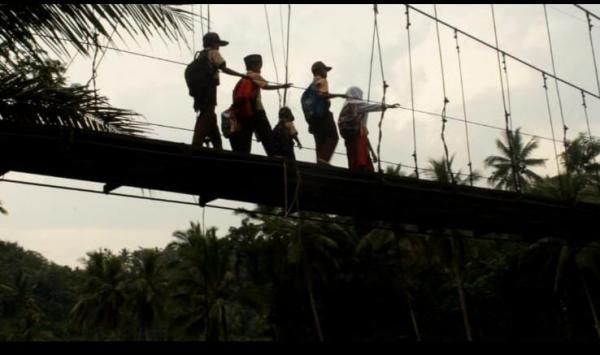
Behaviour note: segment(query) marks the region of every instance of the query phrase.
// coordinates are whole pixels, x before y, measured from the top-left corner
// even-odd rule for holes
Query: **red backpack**
[[[231,108],[235,113],[236,118],[244,120],[249,119],[254,115],[256,109],[256,101],[259,88],[250,78],[241,78],[236,85],[233,91],[233,103]]]

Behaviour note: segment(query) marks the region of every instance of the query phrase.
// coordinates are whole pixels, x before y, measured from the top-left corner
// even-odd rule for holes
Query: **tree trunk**
[[[309,265],[307,261],[305,256],[304,258],[305,270],[304,269],[305,280],[308,292],[311,309],[313,317],[315,323],[315,327],[319,341],[323,342],[324,338],[322,332],[318,314],[316,307],[316,303],[314,299],[313,291],[312,286],[312,281],[309,272]]]
[[[224,303],[221,306],[221,312],[222,320],[221,318],[222,323],[224,339],[224,341],[228,342],[229,341],[228,330],[227,322],[226,311]]]
[[[421,342],[421,338],[420,333],[416,319],[416,318],[412,302],[409,301],[409,311],[413,327],[418,342]]]
[[[466,302],[463,285],[463,281],[461,276],[459,272],[459,267],[456,261],[456,254],[457,252],[454,243],[454,237],[449,238],[452,253],[453,255],[453,265],[454,277],[457,284],[457,289],[461,308],[466,336],[468,341],[471,342],[473,341],[472,336],[471,329],[468,317]]]
[[[469,342],[473,341],[471,333],[471,328],[469,323],[467,311],[466,306],[466,302],[462,283],[462,279],[459,277],[457,277],[457,286],[459,297],[462,312],[465,330],[467,339]]]
[[[594,327],[595,327],[598,338],[600,339],[600,323],[598,319],[591,295],[586,281],[584,276],[580,274],[580,276],[586,296],[592,315],[594,322]]]

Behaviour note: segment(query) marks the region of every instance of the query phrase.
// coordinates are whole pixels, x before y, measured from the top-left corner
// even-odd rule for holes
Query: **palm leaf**
[[[123,33],[134,39],[139,31],[147,40],[152,36],[158,35],[162,40],[178,41],[182,38],[186,44],[185,32],[191,29],[192,19],[189,12],[167,5],[151,4],[0,4],[0,20],[3,24],[0,28],[0,42],[7,43],[12,50],[23,49],[34,55],[35,49],[39,47],[36,37],[58,55],[66,55],[68,51],[64,43],[65,38],[71,42],[78,51],[86,55],[90,55],[90,49],[84,43],[93,38],[96,32],[100,36],[108,38],[110,30],[114,29],[117,36],[123,41]]]
[[[62,87],[33,78],[28,78],[21,74],[0,72],[0,121],[53,125],[132,134],[137,134],[145,131],[144,124],[136,121],[132,118],[140,115],[135,112],[110,106],[106,97],[98,96],[95,91],[81,86]]]

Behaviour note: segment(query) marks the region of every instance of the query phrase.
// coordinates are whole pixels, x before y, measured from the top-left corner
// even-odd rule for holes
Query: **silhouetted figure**
[[[298,133],[293,123],[294,117],[291,111],[288,107],[282,107],[279,111],[279,121],[273,130],[273,154],[276,156],[281,156],[295,161],[294,146],[294,142],[295,140],[299,148],[303,148],[298,138]]]

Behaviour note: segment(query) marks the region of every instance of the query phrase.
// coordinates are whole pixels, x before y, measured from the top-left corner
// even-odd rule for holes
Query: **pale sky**
[[[198,207],[13,184],[4,181],[0,185],[0,200],[10,215],[0,217],[0,239],[17,242],[26,249],[37,251],[55,263],[81,267],[79,260],[86,252],[105,247],[117,251],[123,248],[163,247],[173,240],[172,233],[202,219],[202,208]],[[310,65],[320,59],[334,68],[329,74],[330,91],[343,94],[349,86],[359,86],[367,93],[373,22],[372,5],[292,5],[290,33],[289,81],[298,86],[307,86],[311,80]],[[185,66],[108,50],[98,70],[97,85],[112,105],[141,113],[149,122],[193,129],[195,117],[183,77]],[[244,71],[243,56],[256,52],[263,56],[263,76],[272,82],[276,80],[270,49],[263,5],[211,4],[211,29],[231,43],[220,50],[230,68]],[[548,12],[557,76],[594,93],[598,91],[585,14],[572,5],[549,4]],[[459,34],[468,120],[505,127],[496,52]],[[543,8],[541,4],[523,5],[494,5],[500,49],[552,73]],[[414,80],[415,108],[440,114],[443,100],[440,62],[434,21],[411,10],[411,38]],[[379,4],[379,25],[385,78],[389,85],[386,102],[411,107],[405,5]],[[507,57],[513,125],[523,131],[547,137],[551,136],[541,74]],[[383,121],[382,159],[413,166],[412,116],[409,110],[388,110]],[[493,26],[490,5],[459,5],[441,4],[436,7],[441,20],[494,45]],[[440,25],[440,32],[449,116],[464,118],[453,30]],[[440,137],[441,118],[417,113],[416,124],[419,167],[427,167],[429,158],[441,158],[443,150]],[[502,131],[470,125],[469,129],[473,167],[485,175],[491,174],[482,167],[485,157],[496,153],[494,141]],[[164,45],[159,38],[150,44],[139,38],[138,43],[117,44],[120,48],[181,62],[191,62],[193,52],[182,44]],[[587,130],[579,91],[563,84],[559,86],[569,138]],[[285,81],[280,12],[285,26],[288,7],[270,4],[268,8],[275,56],[280,82]],[[446,139],[449,151],[456,154],[454,166],[467,173],[467,160],[464,123],[450,120],[447,124]],[[102,184],[10,172],[4,178],[102,190]],[[299,104],[301,90],[289,89],[288,103],[296,117],[295,123],[304,147],[314,147],[313,137],[308,132]],[[205,224],[218,227],[218,235],[223,236],[230,226],[238,226],[241,218],[227,211],[206,208]],[[71,83],[85,83],[90,79],[92,59],[77,55],[66,74]],[[238,79],[221,73],[217,111],[218,115],[229,106],[232,89]],[[190,143],[192,132],[155,127],[151,138]],[[556,173],[551,141],[541,140],[536,156],[548,159],[545,167],[536,171],[543,175]],[[549,80],[549,92],[556,139],[562,139],[562,128],[554,80]],[[278,98],[275,91],[264,91],[261,96],[272,127],[277,123]],[[587,96],[592,134],[600,136],[600,100]],[[373,70],[371,99],[381,100],[382,83],[376,47]],[[195,197],[152,190],[151,196],[193,202]],[[373,114],[369,121],[370,141],[377,143],[379,114]],[[296,150],[297,160],[313,162],[315,158],[314,150]],[[599,22],[592,18],[596,56],[600,45]],[[250,208],[254,206],[233,201],[215,200],[215,205]],[[333,99],[331,110],[336,120],[344,99]],[[202,31],[199,22],[195,25],[196,51],[201,45]],[[346,167],[346,156],[334,155],[333,165]],[[139,189],[121,187],[114,192],[142,194]],[[433,15],[433,5],[419,4],[414,6]],[[253,154],[265,154],[260,143],[253,142]],[[582,5],[593,12],[600,15],[600,5]],[[341,138],[336,151],[346,153]],[[231,149],[226,138],[223,147]],[[489,186],[483,180],[479,186]],[[562,144],[556,143],[560,153]]]

